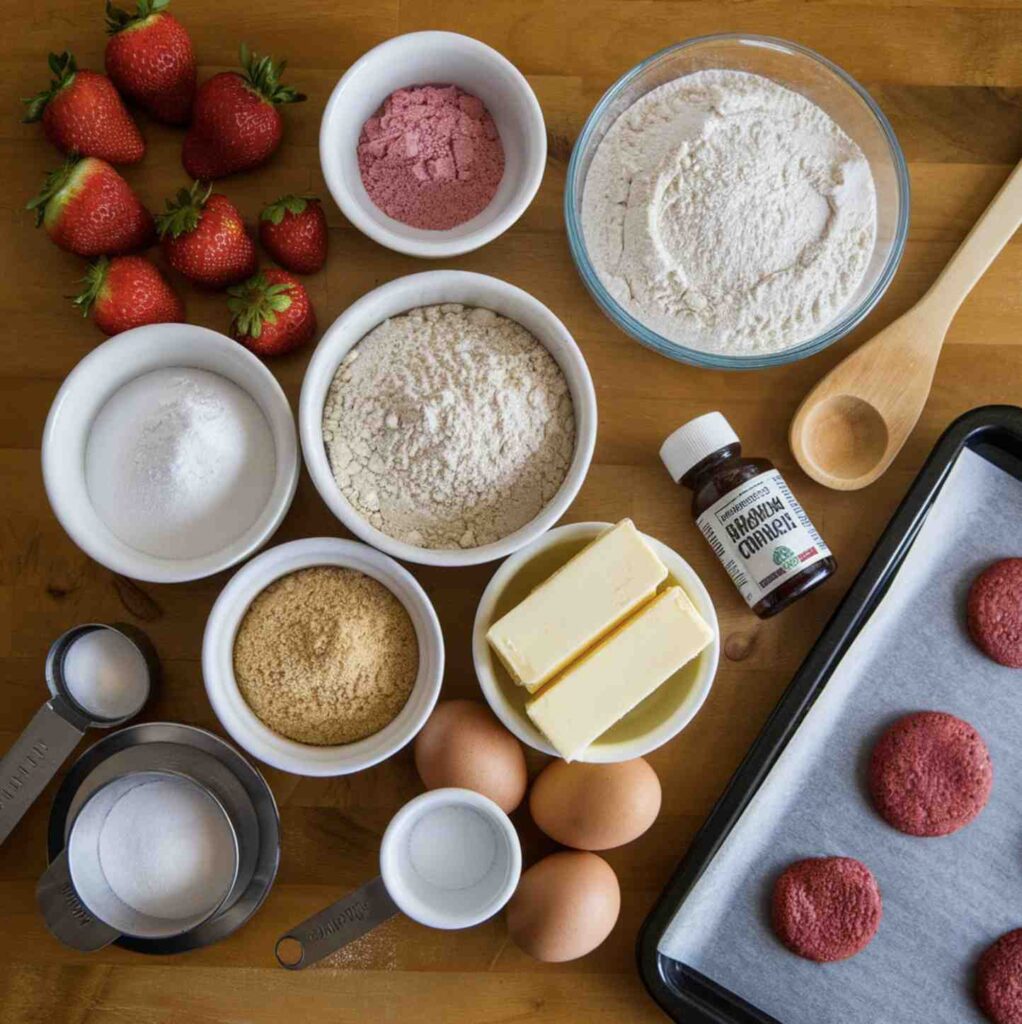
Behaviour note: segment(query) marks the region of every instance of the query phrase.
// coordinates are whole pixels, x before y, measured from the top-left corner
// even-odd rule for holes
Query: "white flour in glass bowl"
[[[842,311],[866,272],[876,239],[876,193],[868,161],[857,145],[817,104],[769,79],[745,72],[717,69],[686,75],[646,93],[616,120],[598,147],[586,176],[581,222],[590,259],[607,290],[628,313],[666,339],[700,351],[741,356],[784,351],[817,334]]]

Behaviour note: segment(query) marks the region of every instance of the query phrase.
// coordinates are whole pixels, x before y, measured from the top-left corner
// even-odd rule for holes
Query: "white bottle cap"
[[[718,412],[710,412],[692,420],[677,429],[665,440],[660,449],[660,457],[672,478],[677,483],[696,465],[708,456],[722,448],[739,443],[739,438],[723,415]]]

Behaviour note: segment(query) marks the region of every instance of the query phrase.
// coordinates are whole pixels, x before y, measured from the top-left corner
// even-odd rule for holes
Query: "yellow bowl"
[[[567,525],[549,531],[504,561],[484,591],[476,615],[473,631],[473,658],[477,677],[487,702],[506,727],[528,746],[554,756],[558,754],[524,711],[529,692],[514,682],[485,639],[490,626],[612,524],[590,522]],[[680,585],[713,630],[713,642],[593,743],[578,760],[593,763],[618,762],[645,755],[672,739],[693,719],[709,693],[718,664],[720,643],[717,620],[712,601],[698,576],[683,558],[657,539],[643,535],[670,572],[663,586]]]

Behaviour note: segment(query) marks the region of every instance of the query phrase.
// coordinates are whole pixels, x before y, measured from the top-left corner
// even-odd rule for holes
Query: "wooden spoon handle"
[[[971,230],[922,300],[949,323],[963,301],[1000,251],[1005,246],[1022,223],[1022,162],[1012,172],[990,204]]]

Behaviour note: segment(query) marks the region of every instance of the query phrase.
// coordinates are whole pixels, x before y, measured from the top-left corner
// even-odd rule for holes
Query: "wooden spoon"
[[[807,474],[822,484],[837,490],[857,490],[873,482],[888,468],[917,423],[931,389],[935,369],[948,327],[963,300],[1022,223],[1022,164],[1018,165],[923,298],[911,309],[841,362],[806,395],[791,424],[789,438],[793,454]]]

